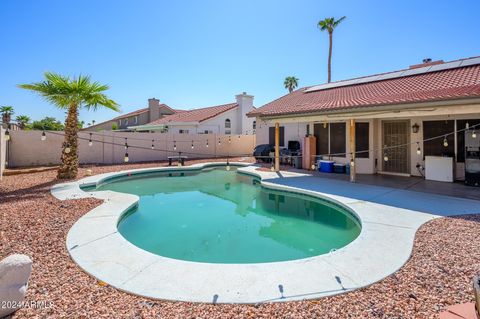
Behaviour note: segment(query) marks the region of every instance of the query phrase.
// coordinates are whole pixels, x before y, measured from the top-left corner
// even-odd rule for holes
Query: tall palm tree
[[[24,115],[20,115],[15,118],[17,119],[15,119],[18,125],[22,130],[25,129],[26,125],[30,122],[30,118],[28,116]]]
[[[329,46],[328,67],[328,83],[332,82],[331,81],[331,65],[333,38],[333,32],[336,27],[347,17],[345,16],[344,16],[337,20],[336,21],[334,17],[329,18],[325,18],[325,19],[318,22],[318,27],[319,27],[321,31],[328,31],[329,37]]]
[[[12,106],[4,106],[0,107],[0,112],[2,115],[2,123],[7,124],[9,124],[11,120],[11,116],[14,114],[14,110]]]
[[[68,110],[65,125],[65,137],[62,148],[61,164],[56,177],[63,179],[76,177],[78,170],[78,151],[77,147],[78,127],[78,118],[79,108],[83,108],[96,110],[99,107],[105,107],[119,112],[118,104],[109,98],[104,93],[109,87],[96,82],[92,82],[89,76],[68,77],[53,73],[48,72],[44,74],[45,79],[41,82],[18,85],[21,88],[34,91],[59,108]]]
[[[298,87],[298,81],[299,79],[293,76],[288,76],[287,78],[286,76],[284,83],[284,87],[289,90],[289,94],[290,93],[295,89]]]

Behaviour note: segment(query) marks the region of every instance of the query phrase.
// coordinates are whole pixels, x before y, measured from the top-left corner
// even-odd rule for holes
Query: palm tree
[[[11,116],[14,114],[14,110],[12,106],[3,106],[1,107],[0,108],[0,112],[2,115],[2,123],[9,125],[7,124],[9,124],[11,120]]]
[[[18,124],[18,125],[22,130],[25,129],[26,125],[30,122],[30,118],[28,116],[24,115],[20,115],[15,118],[17,119],[15,119]]]
[[[289,90],[289,93],[291,93],[294,89],[298,87],[298,81],[299,79],[293,76],[288,76],[287,78],[286,76],[284,83],[284,87]]]
[[[53,73],[48,72],[44,74],[45,78],[44,81],[28,84],[22,84],[18,87],[33,91],[39,94],[48,101],[60,108],[68,111],[65,123],[65,137],[62,146],[61,164],[58,170],[57,177],[62,179],[69,178],[76,178],[78,170],[78,151],[77,147],[78,123],[78,118],[79,108],[83,108],[96,110],[97,108],[102,106],[111,109],[115,111],[119,111],[118,104],[114,101],[108,98],[104,93],[109,87],[96,82],[92,82],[89,76],[68,77]]]
[[[344,16],[337,20],[336,21],[334,17],[329,18],[325,18],[325,19],[318,22],[318,27],[319,27],[321,31],[328,31],[329,35],[329,47],[328,68],[328,83],[332,82],[331,81],[331,69],[332,47],[333,30],[347,17],[345,16]]]

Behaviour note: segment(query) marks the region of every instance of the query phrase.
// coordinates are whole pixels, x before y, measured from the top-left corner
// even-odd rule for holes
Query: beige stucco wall
[[[5,131],[1,126],[0,129],[0,181],[2,178],[6,163],[6,146],[7,142],[5,140]]]
[[[93,134],[93,146],[88,146],[89,132],[80,132],[79,137],[87,140],[79,140],[79,159],[81,164],[93,163],[100,164],[122,163],[125,155],[125,137],[128,137],[129,150],[128,150],[130,162],[141,162],[166,160],[167,156],[176,155],[181,152],[190,158],[206,158],[251,155],[255,144],[255,136],[251,135],[245,136],[230,136],[230,144],[228,136],[217,134],[178,134],[114,132],[108,131]],[[48,132],[46,141],[41,141],[41,131],[16,131],[12,133],[9,161],[10,167],[17,167],[51,165],[60,164],[61,145],[63,141],[63,135],[56,135],[62,132]],[[153,138],[155,149],[150,150]],[[137,149],[132,146],[140,146],[146,149]],[[173,150],[174,141],[177,147],[176,151]],[[193,140],[194,149],[190,148]],[[220,138],[221,144],[217,145]],[[206,145],[208,140],[208,148]]]
[[[173,133],[175,134],[179,132],[179,130],[189,130],[189,133],[193,134],[202,133],[206,130],[211,131],[216,134],[226,134],[225,124],[225,120],[229,119],[231,124],[230,133],[235,135],[248,133],[248,135],[253,134],[253,130],[251,126],[249,131],[245,129],[243,132],[238,119],[238,115],[239,111],[237,107],[233,109],[228,111],[220,114],[217,116],[194,125],[175,125],[169,124],[169,133]],[[250,124],[254,121],[252,120],[248,122],[245,122]]]

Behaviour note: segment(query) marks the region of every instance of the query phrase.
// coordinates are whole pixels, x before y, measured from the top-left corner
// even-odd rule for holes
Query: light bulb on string
[[[468,121],[465,125],[466,130],[470,129],[469,128],[469,124]]]
[[[89,133],[89,137],[90,135],[88,145],[91,147],[93,145],[92,138],[92,133]]]
[[[206,147],[208,148],[209,147],[208,138],[206,141]]]
[[[353,156],[353,154],[350,154],[350,158],[351,156],[350,161],[350,166],[353,167],[355,166],[355,162]]]
[[[129,139],[125,138],[125,142],[124,147],[126,151],[128,148],[128,140]]]
[[[174,141],[173,149],[176,150],[177,146],[176,145],[176,141]]]
[[[41,141],[45,141],[46,139],[46,134],[45,129],[42,133],[41,137]]]
[[[71,152],[71,148],[67,146],[68,147],[65,147],[64,151],[67,155],[68,154]]]
[[[419,144],[419,142],[416,142],[417,146],[417,150],[416,151],[417,155],[421,155],[421,150]]]
[[[226,170],[229,171],[230,169],[229,159],[227,158]]]
[[[152,138],[152,142],[151,149],[153,150],[155,146],[154,145],[154,141]]]
[[[475,139],[477,137],[476,134],[475,130],[473,130],[471,137]]]
[[[228,143],[231,143],[231,137],[229,135]]]
[[[386,151],[387,145],[385,145],[384,148],[385,148],[384,151],[384,157],[383,158],[385,162],[388,162],[389,159],[387,154]]]
[[[222,144],[221,143],[221,141],[219,137],[218,139],[218,145]]]
[[[443,141],[443,145],[444,147],[448,147],[449,144],[448,143],[446,136],[445,136]]]
[[[8,128],[5,132],[5,133],[4,137],[5,141],[9,141],[10,139],[11,138],[9,129]]]
[[[275,171],[274,163],[273,159],[271,165],[271,170],[272,172]]]
[[[124,156],[124,161],[125,163],[129,162],[129,155],[127,151]]]
[[[194,144],[192,139],[191,148],[192,149],[194,149]]]

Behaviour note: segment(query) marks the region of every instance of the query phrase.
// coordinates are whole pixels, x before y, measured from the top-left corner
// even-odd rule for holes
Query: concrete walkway
[[[399,187],[391,187],[370,185],[363,183],[351,183],[345,180],[306,174],[295,174],[283,172],[278,174],[272,175],[266,181],[281,185],[306,189],[318,192],[366,201],[414,211],[424,212],[441,216],[450,216],[466,214],[480,213],[480,200],[435,194],[431,192],[416,191],[411,188],[406,190]],[[449,183],[444,183],[432,182],[435,184],[444,184],[436,186],[437,188],[443,186],[453,190],[455,186]],[[474,191],[480,193],[480,188],[474,188],[460,185],[465,191],[469,192]],[[429,185],[428,181],[426,181],[423,185]],[[398,186],[398,182],[394,183]]]

